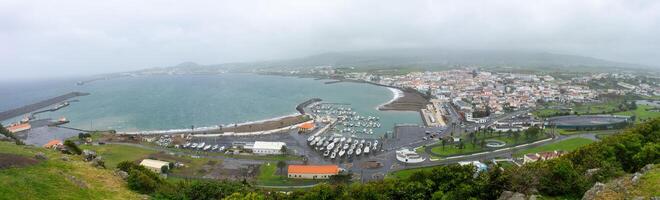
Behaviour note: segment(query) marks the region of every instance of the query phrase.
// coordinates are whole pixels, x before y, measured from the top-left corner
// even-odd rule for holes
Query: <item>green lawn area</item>
[[[570,114],[574,114],[575,111],[579,114],[596,114],[609,113],[614,111],[618,109],[620,104],[621,104],[625,101],[622,99],[618,100],[611,100],[606,102],[600,103],[593,103],[579,104],[572,107],[572,111],[570,111]],[[540,109],[532,112],[535,116],[540,117],[549,117],[554,116],[558,113],[564,113],[567,111],[562,111],[558,109],[549,108]]]
[[[647,109],[649,109],[653,108],[652,106],[642,105],[638,105],[636,110],[631,111],[619,112],[613,114],[617,115],[621,115],[630,116],[636,115],[636,119],[635,123],[640,123],[646,120],[655,118],[660,117],[660,112],[647,111]]]
[[[547,117],[554,116],[558,113],[564,113],[568,111],[563,111],[556,109],[552,109],[548,108],[546,109],[540,109],[533,112],[531,113],[533,114],[537,117]]]
[[[430,171],[435,166],[430,166],[432,167],[413,168],[415,169],[407,169],[396,171],[390,174],[392,176],[396,178],[403,179],[407,178],[414,173],[420,171]]]
[[[448,144],[443,148],[440,142],[432,146],[431,152],[438,155],[438,156],[447,157],[455,155],[459,155],[472,153],[489,150],[494,150],[487,147],[482,148],[480,145],[474,145],[471,143],[467,142],[469,140],[465,139],[463,140],[466,141],[463,149],[459,149],[457,145],[452,144]],[[508,137],[505,132],[500,136],[494,133],[491,135],[481,134],[477,135],[478,143],[481,139],[488,140],[497,140],[502,141],[506,143],[506,147],[518,145],[548,138],[548,136],[544,134],[540,134],[536,139],[529,140],[525,138],[524,133],[520,133],[520,135],[517,141],[512,137]]]
[[[125,182],[113,174],[111,170],[93,168],[89,163],[83,162],[80,156],[72,155],[68,155],[72,160],[63,162],[60,158],[64,155],[56,151],[36,147],[22,146],[17,146],[12,143],[4,142],[0,142],[0,152],[23,155],[32,159],[37,152],[44,152],[49,159],[41,161],[37,164],[20,168],[16,168],[0,169],[0,199],[141,199],[140,195],[133,192],[128,189]],[[84,190],[69,177],[74,176],[76,181],[87,185]]]
[[[605,135],[606,134],[613,134],[623,131],[621,130],[600,130],[582,131],[570,130],[560,129],[556,129],[557,132],[562,135],[571,135],[588,133],[601,134]]]
[[[319,180],[292,179],[287,178],[286,174],[282,175],[279,174],[279,170],[277,167],[276,162],[268,162],[270,163],[265,163],[261,165],[259,169],[259,173],[257,179],[257,184],[261,185],[274,186],[288,186],[305,185],[309,185],[314,184],[320,182]],[[284,168],[283,171],[287,171]]]
[[[572,151],[580,147],[595,142],[592,140],[584,138],[576,137],[577,138],[573,138],[554,143],[549,144],[517,152],[514,156],[521,156],[525,154],[549,151],[559,150],[568,151]]]
[[[430,151],[440,156],[449,156],[453,155],[470,153],[475,152],[482,150],[481,147],[475,145],[469,144],[465,144],[464,148],[460,150],[457,146],[453,145],[446,145],[443,149],[442,145],[436,146],[434,146]]]
[[[142,148],[124,145],[116,144],[108,144],[104,145],[100,145],[96,146],[92,145],[81,145],[80,148],[83,149],[87,149],[95,151],[97,155],[102,156],[105,161],[107,167],[111,168],[115,168],[118,163],[124,161],[134,161],[145,157],[151,154],[158,153],[158,151],[151,150]]]

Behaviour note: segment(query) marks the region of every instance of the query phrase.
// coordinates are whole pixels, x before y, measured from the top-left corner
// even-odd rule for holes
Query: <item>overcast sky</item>
[[[0,0],[0,68],[3,75],[13,79],[55,77],[132,70],[158,66],[170,66],[185,61],[192,61],[204,64],[216,64],[228,62],[265,60],[300,57],[330,51],[424,47],[486,49],[525,49],[590,56],[609,60],[660,66],[660,1],[611,0],[493,1],[462,0],[456,1],[363,1],[359,0],[345,1],[278,1],[274,0],[254,1],[247,0],[229,1],[210,0],[206,1],[90,0]]]

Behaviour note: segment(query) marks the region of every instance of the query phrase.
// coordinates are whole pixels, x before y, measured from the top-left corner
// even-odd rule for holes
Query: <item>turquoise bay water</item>
[[[152,76],[125,78],[93,82],[82,86],[74,86],[75,81],[63,81],[41,85],[33,84],[31,88],[22,90],[17,86],[10,90],[3,87],[0,93],[4,96],[0,105],[0,110],[4,110],[72,91],[88,92],[92,95],[77,98],[80,102],[74,102],[69,106],[56,112],[40,114],[39,118],[58,118],[63,116],[71,120],[69,126],[85,129],[114,129],[122,131],[170,129],[209,126],[266,119],[296,113],[295,105],[314,97],[322,98],[324,102],[343,103],[350,103],[359,114],[377,116],[381,117],[382,128],[373,130],[378,134],[391,130],[396,123],[410,123],[421,124],[418,112],[378,111],[376,107],[390,100],[394,95],[386,88],[366,84],[350,83],[324,84],[324,81],[302,78],[258,75],[250,74],[221,74],[223,75],[175,76]]]

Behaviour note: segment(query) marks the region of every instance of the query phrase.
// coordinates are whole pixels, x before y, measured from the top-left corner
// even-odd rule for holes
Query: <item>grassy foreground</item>
[[[0,152],[25,156],[32,159],[37,152],[44,152],[48,158],[35,165],[17,168],[0,169],[0,199],[141,199],[141,195],[131,191],[127,187],[125,182],[120,178],[114,175],[111,170],[93,168],[89,163],[83,162],[79,156],[69,155],[71,161],[62,161],[60,157],[64,156],[58,152],[36,147],[24,146],[19,146],[6,142],[0,142]],[[73,179],[67,177],[73,176]]]
[[[95,151],[97,155],[102,156],[105,161],[108,168],[115,168],[118,163],[124,161],[133,161],[144,158],[150,154],[157,153],[157,151],[136,147],[124,145],[116,144],[108,144],[106,145],[100,145],[96,146],[90,145],[81,145],[80,148],[87,149]]]

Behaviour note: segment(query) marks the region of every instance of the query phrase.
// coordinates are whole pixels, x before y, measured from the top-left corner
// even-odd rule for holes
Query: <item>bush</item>
[[[66,140],[64,143],[64,144],[71,153],[79,155],[82,154],[82,150],[72,141],[70,140]]]

